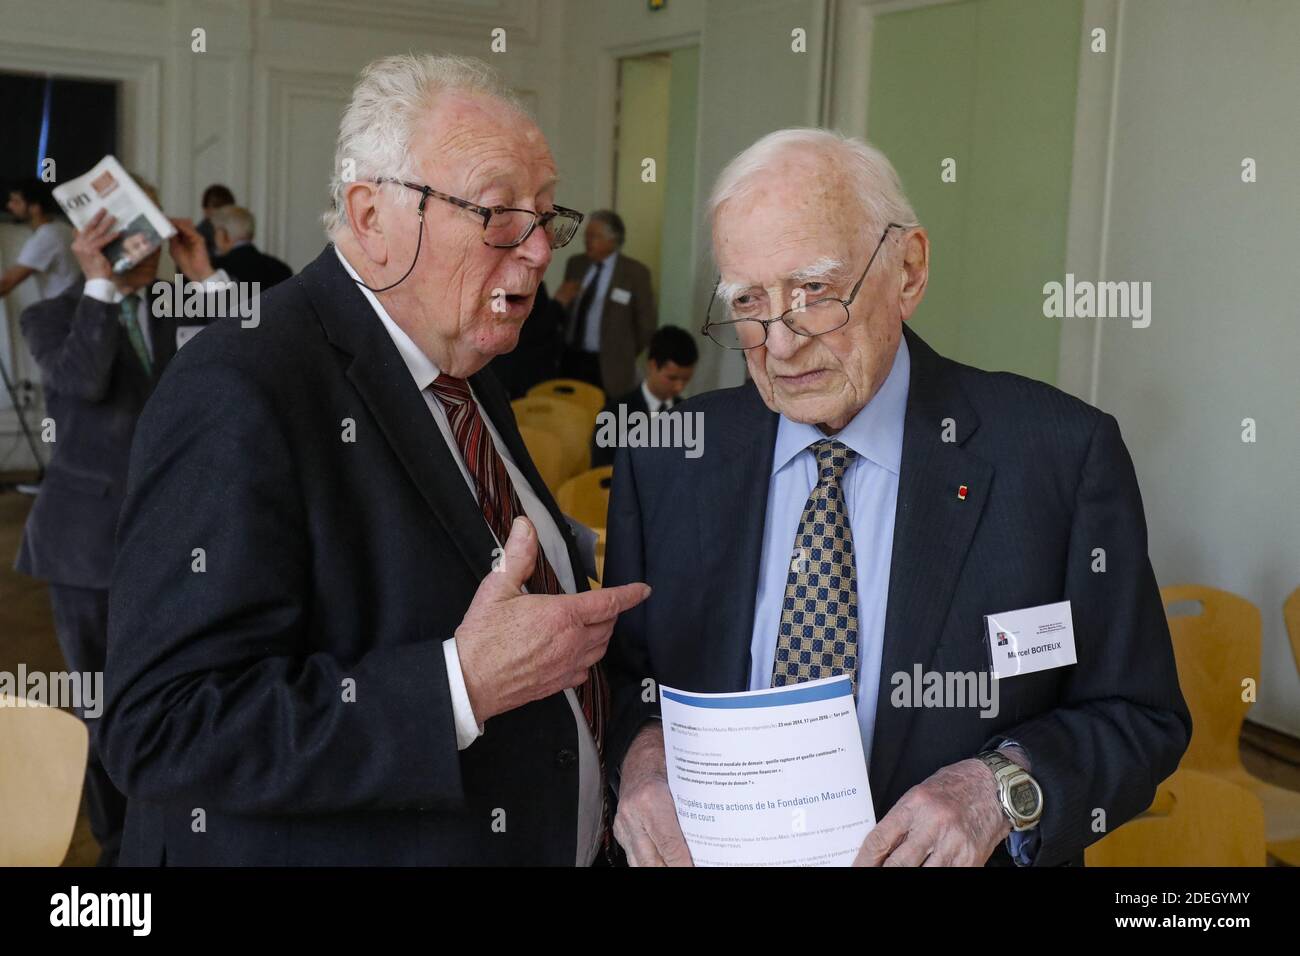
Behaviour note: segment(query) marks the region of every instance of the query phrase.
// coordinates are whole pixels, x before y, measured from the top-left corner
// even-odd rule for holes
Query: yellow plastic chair
[[[72,714],[33,702],[19,708],[14,697],[0,694],[0,866],[59,866],[66,856],[76,825],[88,755],[88,734],[85,725]]]
[[[1283,615],[1297,669],[1300,672],[1300,586],[1289,595],[1283,605]]]
[[[556,497],[560,511],[594,530],[606,528],[612,476],[612,466],[603,466],[591,469],[569,479],[559,488]]]
[[[560,483],[590,468],[590,444],[593,432],[594,419],[588,416],[586,410],[576,403],[556,398],[537,396],[515,400],[511,404],[519,426],[538,429],[549,433],[560,447],[562,455],[562,463]],[[550,487],[553,492],[558,489],[558,484]]]
[[[566,465],[563,450],[560,444],[550,432],[538,428],[522,425],[518,429],[532,460],[548,489],[556,489],[564,482]]]
[[[1181,688],[1192,716],[1194,734],[1178,769],[1201,770],[1248,789],[1263,805],[1268,853],[1288,865],[1300,864],[1300,793],[1265,782],[1251,775],[1240,761],[1239,744],[1242,725],[1252,701],[1244,699],[1243,682],[1248,678],[1258,682],[1261,668],[1261,614],[1251,602],[1231,593],[1201,585],[1181,585],[1160,589],[1171,633]],[[1169,614],[1171,606],[1188,602],[1199,604],[1200,613]]]
[[[580,405],[588,412],[590,420],[594,423],[596,417],[605,405],[606,395],[601,389],[589,383],[574,379],[561,378],[544,381],[534,386],[526,392],[526,397],[546,397],[555,398]]]
[[[1265,825],[1263,809],[1257,797],[1246,788],[1202,771],[1180,769],[1160,785],[1151,808],[1086,849],[1085,864],[1090,867],[1143,866],[1194,866],[1237,867],[1265,865]]]

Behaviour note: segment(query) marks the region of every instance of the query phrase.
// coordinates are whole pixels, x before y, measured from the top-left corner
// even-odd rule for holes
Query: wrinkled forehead
[[[725,282],[761,282],[796,271],[821,258],[853,258],[861,231],[862,213],[847,176],[826,160],[802,155],[784,158],[746,181],[741,190],[717,209],[713,223],[714,257]]]
[[[490,192],[521,198],[531,197],[554,186],[558,172],[546,139],[532,119],[510,104],[486,95],[450,94],[442,97],[422,122],[416,124],[411,146],[424,183],[471,198]]]

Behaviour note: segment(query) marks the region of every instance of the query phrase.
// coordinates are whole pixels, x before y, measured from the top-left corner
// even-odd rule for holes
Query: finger
[[[111,231],[100,236],[95,237],[89,246],[95,251],[99,251],[109,244],[121,237],[123,233],[120,229],[115,231]]]
[[[667,818],[659,818],[650,829],[651,836],[655,843],[661,858],[667,866],[674,867],[692,866],[693,862],[689,849],[677,819],[675,811],[668,813]]]
[[[622,836],[616,836],[628,857],[629,865],[639,867],[661,867],[666,865],[654,842],[639,824],[633,823],[627,826]]]
[[[879,866],[892,850],[906,835],[908,829],[897,805],[867,835],[855,861],[854,866]]]
[[[486,591],[492,596],[502,599],[520,594],[531,576],[536,565],[538,543],[534,527],[527,518],[520,516],[515,519],[498,562],[480,585],[480,591]]]
[[[577,618],[582,624],[592,624],[613,620],[620,614],[636,606],[650,596],[651,588],[643,583],[636,582],[587,592],[571,596]]]
[[[913,829],[891,850],[882,863],[882,867],[919,867],[935,845],[935,835],[925,830]]]

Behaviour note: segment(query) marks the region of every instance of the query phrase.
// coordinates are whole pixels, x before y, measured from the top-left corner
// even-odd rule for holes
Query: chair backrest
[[[566,481],[557,492],[557,503],[562,512],[594,530],[606,528],[613,466],[603,466],[591,469]]]
[[[554,494],[563,484],[566,479],[566,465],[564,449],[551,432],[539,428],[520,424],[519,431],[531,458],[548,489]]]
[[[1221,867],[1264,866],[1266,861],[1264,812],[1258,798],[1244,787],[1203,771],[1180,769],[1159,786],[1152,808],[1107,835],[1085,851],[1086,866],[1212,866]]]
[[[1298,671],[1300,671],[1300,586],[1288,596],[1283,605],[1283,615],[1293,655]]]
[[[0,866],[59,866],[67,853],[77,819],[88,754],[88,735],[85,725],[76,717],[61,710],[0,694]]]
[[[1254,697],[1246,694],[1245,680],[1258,681],[1261,663],[1261,614],[1251,602],[1232,593],[1200,585],[1179,585],[1161,589],[1174,647],[1180,685],[1192,717],[1193,735],[1179,768],[1221,772],[1241,772],[1238,746],[1242,724]],[[1182,613],[1190,601],[1193,606],[1192,613]]]
[[[581,405],[556,398],[536,396],[515,400],[511,404],[518,424],[550,433],[561,448],[563,459],[563,481],[588,469],[590,465],[590,444],[592,437],[594,420]]]
[[[559,399],[580,405],[587,411],[593,424],[598,413],[603,409],[606,399],[605,393],[599,388],[581,380],[560,378],[541,382],[528,390],[525,397],[547,397]]]

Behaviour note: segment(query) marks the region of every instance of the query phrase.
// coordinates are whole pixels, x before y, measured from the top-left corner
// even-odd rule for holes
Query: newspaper
[[[157,250],[165,239],[175,235],[176,230],[159,209],[139,187],[114,156],[108,154],[89,172],[54,189],[53,195],[75,226],[82,230],[101,208],[116,219],[120,235],[101,250],[116,273],[126,272]]]

